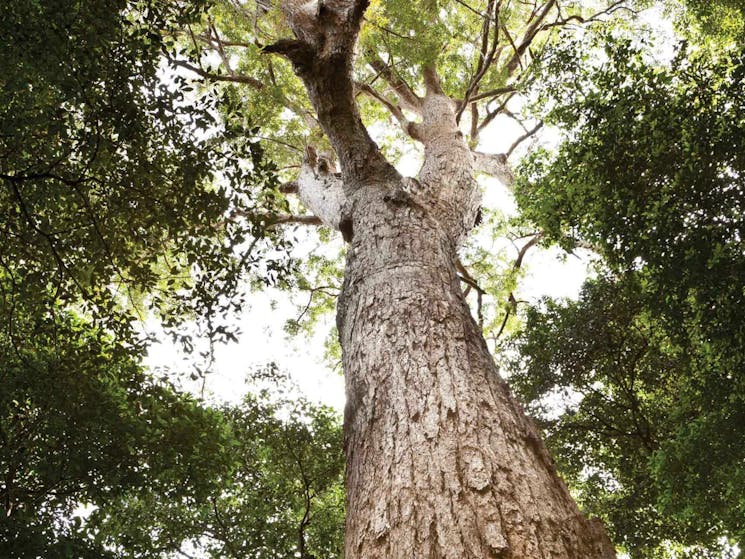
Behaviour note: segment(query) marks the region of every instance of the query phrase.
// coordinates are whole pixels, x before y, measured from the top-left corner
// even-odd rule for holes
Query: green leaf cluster
[[[745,292],[744,210],[745,206],[745,55],[734,46],[718,56],[691,53],[683,46],[669,67],[654,66],[630,40],[615,37],[605,45],[605,62],[595,67],[567,63],[568,77],[578,83],[574,94],[554,103],[547,118],[569,131],[556,153],[538,152],[524,164],[516,193],[523,213],[566,249],[591,246],[602,258],[601,275],[587,282],[578,302],[546,302],[528,312],[525,330],[515,341],[519,354],[514,363],[513,385],[544,422],[554,451],[585,507],[608,521],[617,539],[635,557],[724,557],[722,537],[744,549],[745,464],[745,318],[742,305]]]
[[[241,306],[239,280],[255,268],[263,247],[283,247],[285,240],[267,230],[260,216],[281,208],[275,189],[274,171],[253,138],[258,131],[247,123],[228,134],[216,111],[220,92],[195,95],[186,79],[163,63],[163,54],[178,48],[175,36],[180,28],[201,16],[207,6],[202,2],[124,1],[26,0],[9,4],[0,25],[0,66],[4,67],[0,97],[0,205],[4,216],[0,266],[3,270],[1,290],[7,296],[33,299],[41,289],[56,304],[73,305],[97,322],[137,344],[134,322],[147,308],[158,311],[169,328],[192,316],[211,317],[214,327],[230,309]],[[276,282],[288,266],[279,252],[258,271],[266,283]],[[219,340],[224,337],[212,327],[211,335]]]

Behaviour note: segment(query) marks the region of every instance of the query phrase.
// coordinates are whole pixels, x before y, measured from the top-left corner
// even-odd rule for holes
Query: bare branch
[[[240,75],[225,75],[215,74],[207,71],[202,68],[182,60],[171,59],[171,62],[175,65],[189,70],[208,80],[215,81],[229,82],[246,84],[256,89],[261,89],[265,86],[261,81],[250,76]]]
[[[419,113],[421,110],[421,100],[404,80],[394,72],[391,66],[387,64],[375,54],[368,52],[366,55],[367,62],[388,84],[399,99],[404,108]]]
[[[544,234],[542,231],[539,231],[519,250],[518,255],[512,267],[512,272],[515,273],[521,268],[523,261],[527,252],[540,241]],[[494,338],[496,340],[501,336],[512,313],[516,311],[518,302],[513,292],[510,292],[508,296],[507,307],[505,313],[505,315],[499,330]]]
[[[534,20],[525,32],[518,48],[511,42],[514,52],[512,57],[507,63],[506,68],[508,75],[511,75],[518,65],[522,65],[521,58],[537,35],[542,30],[541,26],[551,10],[556,4],[556,0],[549,0],[540,10]]]
[[[543,121],[541,121],[532,129],[526,132],[518,138],[513,143],[507,151],[506,156],[509,157],[520,144],[526,140],[534,136],[544,125]]]
[[[480,328],[483,328],[484,321],[483,312],[483,296],[487,293],[478,284],[476,280],[472,277],[461,261],[459,258],[456,263],[456,266],[459,273],[459,278],[468,286],[464,294],[465,298],[472,287],[477,292],[477,320]]]
[[[274,216],[271,220],[271,225],[288,224],[297,224],[318,226],[323,225],[323,223],[320,218],[312,215],[293,215],[287,214],[285,215],[280,215]]]
[[[234,76],[236,75],[232,68],[228,57],[226,53],[222,42],[211,18],[210,18],[209,22],[209,26],[212,34],[214,32],[214,39],[216,43],[217,50],[224,65],[227,71],[230,76]]]
[[[407,119],[400,107],[394,104],[374,89],[371,85],[356,81],[355,86],[360,93],[364,93],[381,103],[392,115],[399,123],[404,132],[415,139],[419,139],[416,134],[416,127],[412,126],[412,122]]]
[[[516,94],[518,90],[515,90],[507,95],[499,106],[492,110],[488,110],[482,122],[478,126],[479,133],[490,124],[494,119],[505,111],[506,107],[509,102]]]
[[[227,220],[221,222],[219,225],[224,226],[226,222],[232,221],[239,217],[243,217],[254,220],[263,220],[267,228],[277,225],[290,224],[295,224],[319,226],[324,224],[319,217],[311,215],[277,214],[258,212],[253,212],[241,210],[237,210],[232,212]]]
[[[592,15],[586,18],[579,15],[573,15],[542,26],[541,30],[564,26],[571,22],[576,21],[577,23],[584,24],[591,23],[600,20],[601,17],[605,15],[611,15],[617,11],[626,10],[632,13],[639,13],[625,4],[628,0],[618,0],[607,8]]]
[[[497,88],[481,93],[471,96],[469,100],[472,102],[474,102],[489,98],[497,97],[506,93],[512,93],[516,92],[516,86],[504,86],[506,87]]]

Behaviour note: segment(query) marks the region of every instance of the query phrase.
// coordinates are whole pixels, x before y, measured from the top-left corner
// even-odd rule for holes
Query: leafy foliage
[[[184,78],[173,74],[171,83],[164,81],[161,51],[177,48],[171,35],[178,27],[199,16],[206,7],[203,2],[116,1],[84,2],[65,0],[39,3],[28,0],[9,5],[1,26],[0,64],[5,69],[0,104],[0,205],[5,215],[0,263],[4,271],[0,288],[5,297],[35,298],[34,290],[44,289],[56,303],[77,304],[93,319],[137,344],[132,322],[143,305],[158,310],[169,328],[192,314],[218,319],[230,308],[241,305],[238,281],[250,270],[255,268],[259,257],[256,240],[268,234],[262,220],[225,220],[232,214],[251,215],[276,209],[276,197],[259,195],[274,188],[272,169],[251,137],[255,130],[233,128],[227,137],[215,117],[216,96],[187,97],[190,88]],[[284,268],[280,260],[267,260],[259,272],[266,281],[275,281]],[[217,339],[225,338],[225,329],[211,323],[210,334]],[[26,286],[30,292],[18,292],[19,286]]]
[[[742,246],[745,200],[745,96],[745,59],[738,48],[716,59],[680,52],[669,69],[650,66],[629,41],[621,40],[607,46],[607,62],[591,72],[573,64],[579,93],[557,106],[548,118],[569,128],[568,138],[554,155],[539,152],[526,163],[517,195],[523,211],[553,240],[568,248],[591,245],[602,256],[607,272],[587,284],[577,303],[551,303],[529,312],[526,328],[518,343],[526,366],[516,365],[515,386],[526,401],[540,402],[549,395],[565,393],[566,409],[557,415],[541,411],[553,445],[588,507],[606,518],[634,557],[670,556],[664,545],[703,545],[697,553],[718,553],[717,536],[725,535],[742,544],[745,491],[742,464],[745,457],[745,438],[741,427],[745,418],[743,299],[745,295],[745,257]]]
[[[206,2],[28,0],[7,5],[0,27],[0,64],[4,68],[0,98],[0,203],[4,241],[0,249],[0,321],[0,556],[11,558],[52,557],[166,557],[193,547],[216,557],[271,554],[281,547],[289,555],[338,555],[343,504],[340,500],[341,432],[336,414],[303,401],[267,403],[251,397],[238,407],[214,408],[180,393],[142,368],[140,362],[147,341],[137,321],[152,309],[188,350],[192,341],[176,329],[185,320],[197,317],[205,322],[210,344],[232,338],[227,313],[241,307],[245,276],[267,285],[283,280],[288,270],[285,238],[267,225],[285,202],[276,190],[275,171],[254,139],[260,133],[248,119],[235,117],[229,91],[195,86],[164,60],[190,54],[176,41],[184,25],[203,16]]]
[[[0,470],[3,474],[0,486],[4,511],[0,525],[0,552],[5,557],[98,557],[117,556],[112,549],[102,546],[102,534],[86,525],[76,511],[81,503],[106,508],[136,487],[154,487],[164,496],[183,491],[182,484],[194,469],[200,473],[191,479],[189,490],[203,493],[210,483],[209,466],[219,457],[218,444],[224,437],[218,414],[152,380],[133,359],[128,349],[114,342],[102,330],[93,328],[62,310],[57,315],[35,320],[17,320],[18,333],[28,340],[21,349],[5,335],[0,336],[1,363],[0,418]]]
[[[54,557],[164,557],[185,548],[197,549],[211,557],[270,557],[294,555],[332,557],[341,556],[343,527],[342,453],[340,421],[336,413],[287,394],[271,403],[267,392],[248,397],[239,407],[210,408],[155,381],[133,360],[129,349],[115,343],[101,329],[94,329],[65,312],[46,320],[24,323],[21,334],[34,340],[21,351],[4,336],[0,338],[2,390],[0,394],[0,490],[4,511],[0,521],[0,553],[7,558]],[[272,371],[273,386],[282,386]]]
[[[293,393],[290,385],[273,367],[255,373],[272,386],[271,392],[265,389],[247,397],[239,405],[212,411],[221,417],[222,431],[199,433],[198,440],[211,440],[211,452],[185,464],[186,471],[179,489],[171,492],[165,483],[132,486],[125,497],[94,512],[88,520],[92,529],[104,535],[106,543],[134,556],[150,557],[157,552],[192,549],[213,558],[341,557],[343,549],[344,494],[342,485],[343,463],[340,419],[334,411],[311,403]],[[200,485],[200,480],[208,480],[207,486]]]

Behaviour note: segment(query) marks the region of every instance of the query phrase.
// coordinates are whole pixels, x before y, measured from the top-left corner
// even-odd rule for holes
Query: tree
[[[276,262],[260,266],[252,250],[267,237],[281,244],[278,224],[321,223],[340,232],[349,246],[337,317],[348,394],[345,423],[347,514],[346,557],[615,557],[615,552],[600,522],[583,517],[560,478],[533,422],[525,415],[499,375],[465,298],[469,288],[479,289],[457,256],[480,215],[480,191],[475,174],[491,174],[510,187],[513,174],[508,160],[541,126],[531,122],[504,153],[476,152],[490,125],[512,115],[528,85],[541,78],[536,65],[565,39],[571,26],[610,21],[630,8],[625,1],[598,2],[595,12],[577,2],[487,0],[477,3],[322,1],[259,2],[219,2],[213,9],[168,2],[91,3],[92,12],[76,2],[63,2],[53,11],[30,1],[11,13],[8,95],[2,130],[33,130],[16,144],[2,145],[3,205],[11,209],[2,264],[9,346],[20,354],[25,342],[15,331],[14,299],[20,296],[39,319],[76,306],[82,319],[133,346],[137,343],[131,312],[148,303],[171,328],[191,312],[206,315],[211,339],[231,336],[210,320],[230,310],[239,279],[255,265],[270,282],[283,270]],[[413,141],[423,152],[423,164],[416,178],[404,177],[390,164],[396,154],[371,139],[393,118],[401,141]],[[158,493],[143,493],[127,500],[104,533],[111,535],[128,512],[153,508],[166,535],[184,519],[183,508],[155,507]],[[225,511],[239,513],[243,500],[213,496],[212,510],[202,508],[196,518],[215,533]],[[234,553],[254,536],[249,529],[238,546],[229,536],[213,548],[215,554]],[[169,62],[174,90],[158,81],[159,53]],[[198,76],[204,86],[181,101],[187,73]],[[23,50],[28,19],[44,30]],[[548,227],[528,240],[513,268],[519,268],[525,250],[552,232]],[[288,174],[297,173],[283,186],[268,178],[268,170]],[[259,136],[277,167],[267,166],[255,142]],[[87,72],[71,71],[64,61],[78,56]],[[241,491],[244,480],[230,469],[224,474]],[[126,544],[140,553],[149,546],[136,538]],[[278,214],[277,210],[303,208],[312,214]],[[48,137],[41,141],[33,131],[41,122]],[[157,19],[176,7],[176,21]],[[509,296],[507,319],[518,303]],[[34,292],[46,295],[34,308]],[[301,531],[297,551],[306,554]],[[284,201],[294,193],[301,202]],[[189,125],[201,132],[188,136]]]
[[[347,391],[345,426],[347,512],[345,557],[612,557],[616,554],[600,522],[587,520],[579,511],[559,477],[535,427],[524,414],[499,375],[460,286],[458,251],[479,217],[480,193],[474,174],[484,171],[511,182],[508,158],[520,141],[503,154],[473,152],[482,131],[501,114],[509,114],[508,103],[531,78],[531,61],[539,57],[556,30],[567,24],[600,20],[625,7],[623,2],[606,3],[594,14],[550,0],[533,5],[494,1],[476,3],[380,2],[224,2],[199,25],[183,30],[182,39],[200,59],[197,63],[174,61],[209,82],[226,84],[227,94],[248,104],[247,114],[261,115],[262,133],[275,145],[267,150],[280,166],[299,166],[298,152],[308,143],[298,176],[280,190],[295,193],[313,216],[299,215],[294,221],[318,220],[341,233],[348,244],[343,286],[338,300],[337,319]],[[367,121],[395,119],[401,135],[422,145],[424,162],[416,178],[402,177],[371,137],[359,110],[363,102]],[[460,129],[468,121],[468,138]]]
[[[20,349],[6,333],[0,334],[0,382],[0,465],[3,514],[0,523],[0,553],[9,558],[56,557],[120,557],[116,546],[104,545],[105,534],[82,521],[81,505],[98,508],[97,515],[108,516],[136,488],[148,488],[161,496],[200,496],[214,491],[210,472],[222,465],[226,453],[220,451],[229,434],[217,411],[200,407],[194,399],[176,394],[168,385],[153,380],[122,345],[114,342],[108,334],[63,311],[54,317],[41,319],[16,307],[16,334],[28,340]],[[187,488],[183,487],[184,479],[191,479]],[[116,534],[113,544],[122,541]]]
[[[517,341],[520,353],[512,383],[547,427],[551,447],[588,508],[608,520],[617,541],[639,557],[680,556],[669,551],[692,545],[692,556],[722,557],[722,537],[743,547],[742,519],[745,509],[742,462],[745,458],[743,368],[743,222],[744,61],[740,45],[721,43],[717,52],[679,50],[670,68],[653,65],[627,40],[607,42],[603,40],[607,61],[594,69],[561,61],[565,69],[574,68],[571,93],[557,78],[552,116],[570,129],[566,140],[555,154],[536,154],[525,166],[517,193],[523,209],[545,232],[544,238],[572,250],[578,245],[593,247],[602,257],[601,276],[586,283],[579,302],[547,302],[528,312],[525,329]],[[541,407],[547,395],[564,392],[570,405],[559,413]]]
[[[218,410],[177,391],[171,382],[156,377],[140,365],[149,338],[140,321],[148,309],[156,312],[165,327],[189,349],[192,339],[178,325],[197,314],[212,342],[231,338],[224,315],[242,304],[241,284],[249,277],[258,282],[274,283],[286,269],[283,238],[268,228],[278,209],[273,172],[255,142],[245,137],[252,128],[247,122],[226,132],[215,119],[215,97],[207,95],[187,104],[188,84],[176,75],[167,84],[158,74],[166,70],[162,56],[176,45],[165,35],[196,19],[205,6],[197,2],[59,0],[47,2],[24,1],[5,6],[0,38],[0,203],[3,239],[0,252],[0,555],[10,558],[63,557],[153,557],[176,553],[188,538],[200,539],[219,514],[213,508],[194,510],[194,504],[236,496],[245,472],[259,471],[263,459],[292,439],[303,452],[312,441],[303,421],[311,421],[327,446],[339,433],[329,412],[298,402],[292,422],[272,418],[277,408],[248,402],[238,409]],[[284,531],[295,530],[307,510],[298,473],[285,466],[281,496],[267,483],[244,496],[273,503]],[[337,480],[339,454],[331,451],[305,467],[317,467],[307,479],[318,494],[319,516],[333,509],[334,499],[322,491]],[[144,500],[171,505],[170,513],[143,527],[135,515]],[[279,257],[261,260],[261,271],[255,274],[261,249],[271,245]],[[331,520],[308,529],[334,533]],[[253,431],[239,421],[251,417],[262,427]],[[229,497],[216,480],[233,479]],[[241,212],[254,218],[234,223],[227,218]],[[311,549],[327,549],[308,536]]]
[[[181,488],[170,494],[158,483],[131,487],[123,497],[95,512],[88,520],[91,530],[105,535],[104,541],[123,550],[125,556],[150,557],[159,553],[171,558],[174,551],[192,552],[196,556],[239,559],[248,556],[259,559],[281,557],[330,558],[343,557],[344,496],[342,483],[343,461],[341,424],[337,411],[310,403],[300,395],[274,367],[252,372],[251,378],[272,386],[250,394],[239,404],[210,410],[220,414],[228,435],[215,437],[212,432],[202,433],[197,440],[209,441],[213,448],[204,465],[193,460],[189,465],[191,478],[183,480]],[[201,480],[208,480],[206,491],[199,491]]]

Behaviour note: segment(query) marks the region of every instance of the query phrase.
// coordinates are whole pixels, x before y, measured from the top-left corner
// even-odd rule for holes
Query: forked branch
[[[372,177],[389,176],[398,178],[398,174],[383,156],[378,147],[371,139],[361,120],[354,96],[354,85],[352,79],[352,59],[362,16],[368,4],[367,0],[357,0],[346,2],[297,4],[289,2],[283,3],[283,10],[289,25],[295,35],[295,39],[283,39],[263,48],[265,52],[280,54],[290,60],[296,73],[303,81],[322,128],[338,156],[345,187],[353,191]]]

